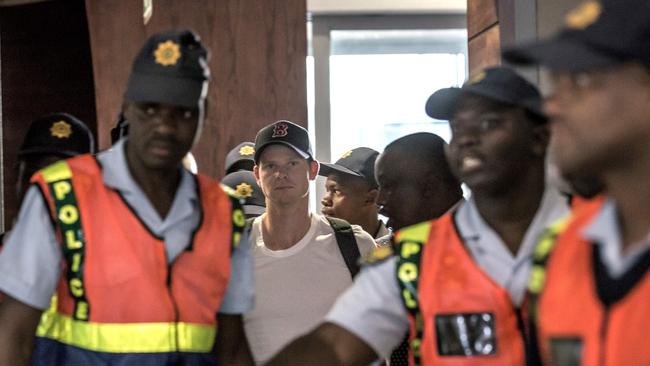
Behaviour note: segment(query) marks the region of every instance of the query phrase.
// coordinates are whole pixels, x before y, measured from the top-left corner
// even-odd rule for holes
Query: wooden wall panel
[[[475,37],[480,33],[490,28],[498,22],[497,11],[497,0],[467,0],[467,13],[468,21],[467,26],[468,34],[468,38],[471,39]]]
[[[489,66],[500,65],[501,63],[500,46],[500,29],[498,25],[494,25],[469,41],[468,46],[468,51],[470,55],[469,62],[470,75],[474,75],[477,71]]]
[[[17,206],[15,194],[16,172],[15,168],[18,150],[31,121],[42,115],[57,112],[68,112],[86,122],[92,131],[96,130],[93,77],[90,51],[84,4],[83,0],[57,0],[18,6],[0,7],[0,32],[2,120],[2,137],[4,185],[4,222],[8,227],[16,216]]]
[[[153,33],[170,28],[191,28],[197,32],[211,52],[210,66],[212,77],[209,94],[208,114],[201,139],[193,151],[201,172],[216,177],[222,177],[223,161],[228,150],[240,142],[253,139],[258,129],[277,119],[289,119],[306,127],[307,121],[306,90],[306,0],[195,0],[191,2],[176,0],[154,0],[153,16],[147,26],[143,26],[141,1],[119,0],[104,2],[86,0],[95,76],[99,134],[102,147],[108,146],[110,129],[119,110],[132,59],[146,38]]]

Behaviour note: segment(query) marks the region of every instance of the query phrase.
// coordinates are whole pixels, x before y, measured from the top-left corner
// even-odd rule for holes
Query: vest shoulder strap
[[[411,316],[415,327],[415,331],[410,343],[410,347],[415,365],[421,365],[421,359],[420,346],[422,341],[424,328],[424,322],[419,308],[418,295],[418,290],[421,258],[423,249],[429,238],[432,222],[425,222],[404,228],[396,233],[395,237],[398,262],[396,269],[398,283],[400,288],[402,300],[405,307]]]
[[[352,278],[354,278],[358,273],[360,269],[359,261],[360,257],[360,253],[354,233],[350,225],[347,221],[337,218],[325,216],[334,231],[337,244]]]
[[[70,293],[74,301],[73,319],[88,322],[90,313],[90,305],[87,299],[84,278],[86,247],[85,237],[81,223],[81,214],[72,183],[72,171],[66,161],[62,160],[40,171],[49,191],[49,193],[54,203],[56,222],[61,234],[63,257],[67,264],[67,268],[65,274]]]
[[[231,253],[239,245],[241,237],[247,226],[247,221],[243,209],[243,203],[244,199],[229,187],[222,184],[219,184],[231,201],[231,218],[232,228],[231,249]]]
[[[528,292],[533,295],[536,296],[540,294],[544,286],[546,274],[546,265],[551,254],[557,242],[558,235],[563,231],[570,219],[566,218],[558,221],[546,228],[541,235],[533,253],[533,264],[531,270],[531,274],[529,278],[528,288]]]

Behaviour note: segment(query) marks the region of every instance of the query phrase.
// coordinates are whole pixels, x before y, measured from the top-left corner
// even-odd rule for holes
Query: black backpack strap
[[[337,244],[347,266],[352,278],[356,276],[360,269],[359,261],[360,257],[360,253],[354,233],[350,225],[347,221],[340,219],[326,216],[326,217],[334,231]]]

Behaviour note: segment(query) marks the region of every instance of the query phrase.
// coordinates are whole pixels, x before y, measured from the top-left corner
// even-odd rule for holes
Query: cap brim
[[[270,141],[268,142],[255,148],[255,152],[254,159],[255,163],[257,164],[262,153],[265,148],[271,145],[278,144],[286,146],[290,148],[300,155],[302,158],[306,159],[310,158],[310,155],[302,151],[298,148],[292,144],[289,143],[285,141]]]
[[[263,214],[266,210],[266,208],[262,206],[252,205],[243,205],[242,207],[245,214],[248,215],[255,215],[257,216]]]
[[[450,120],[453,116],[457,104],[462,96],[467,94],[480,96],[496,102],[508,105],[513,105],[512,101],[497,93],[495,93],[486,88],[471,85],[461,88],[452,88],[440,89],[430,96],[425,107],[427,115],[433,118],[443,120]],[[544,117],[543,112],[538,108],[532,105],[527,105],[523,104],[520,106],[538,115]]]
[[[503,55],[504,59],[512,64],[527,65],[539,64],[553,69],[573,72],[577,72],[609,66],[621,62],[620,58],[602,52],[587,44],[576,39],[567,39],[566,37],[559,36],[545,41],[533,42],[504,50]]]
[[[320,163],[319,175],[326,177],[334,173],[342,173],[359,177],[364,177],[362,175],[347,168],[336,164],[324,163]]]
[[[49,154],[63,157],[65,158],[72,157],[83,154],[85,153],[67,150],[60,150],[49,148],[30,148],[22,150],[18,153],[18,156],[23,156],[35,154]]]
[[[199,101],[205,98],[207,91],[207,81],[182,78],[175,78],[152,74],[148,74],[133,72],[130,77],[125,97],[128,101],[144,103],[147,102],[154,102],[191,108],[195,108],[199,105]]]

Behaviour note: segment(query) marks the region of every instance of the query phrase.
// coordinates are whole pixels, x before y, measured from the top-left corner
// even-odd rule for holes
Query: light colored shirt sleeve
[[[406,311],[402,302],[395,272],[398,258],[391,258],[381,263],[365,267],[355,279],[354,284],[340,296],[324,320],[333,323],[344,328],[357,336],[365,342],[382,358],[388,358],[393,350],[398,346],[403,339],[409,327]]]
[[[27,192],[20,210],[16,224],[7,237],[0,255],[0,290],[17,300],[32,307],[43,310],[49,306],[51,297],[55,290],[61,273],[61,267],[62,255],[60,246],[57,241],[48,209],[38,188],[33,185]]]
[[[253,266],[251,253],[250,234],[250,230],[244,230],[240,240],[240,244],[235,248],[231,256],[231,267],[230,276],[226,292],[222,303],[218,313],[231,314],[242,314],[248,312],[253,309],[254,303],[254,283]]]

